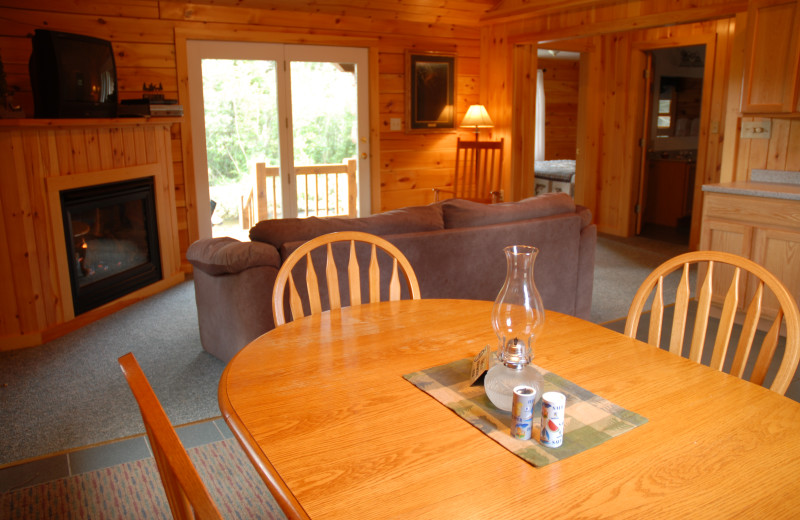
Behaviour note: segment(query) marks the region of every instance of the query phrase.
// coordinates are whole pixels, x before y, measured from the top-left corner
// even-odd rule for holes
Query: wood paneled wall
[[[510,166],[519,169],[531,135],[512,141],[512,123],[520,108],[512,106],[512,86],[515,80],[514,49],[518,44],[552,40],[569,48],[571,39],[581,38],[596,54],[581,73],[581,88],[598,87],[595,106],[587,107],[586,120],[578,123],[581,152],[591,159],[583,187],[576,187],[577,200],[591,207],[601,231],[622,235],[631,234],[630,212],[618,202],[630,203],[630,174],[621,174],[619,167],[636,161],[630,144],[618,136],[628,136],[631,110],[630,71],[610,64],[629,62],[631,46],[643,39],[628,32],[646,29],[644,38],[676,39],[679,29],[660,27],[737,17],[737,24],[746,20],[747,0],[600,1],[572,0],[557,3],[541,0],[454,0],[432,4],[409,0],[342,0],[334,5],[308,1],[199,0],[192,2],[161,0],[91,0],[80,2],[0,0],[0,50],[10,86],[18,91],[16,98],[29,114],[34,112],[26,68],[30,49],[29,35],[38,27],[97,36],[114,42],[122,98],[140,98],[143,83],[163,84],[167,97],[178,97],[175,29],[233,34],[249,31],[280,35],[283,41],[343,44],[348,38],[377,41],[377,70],[371,91],[378,113],[373,119],[372,136],[378,136],[376,148],[380,199],[372,211],[381,211],[432,200],[431,187],[450,183],[456,135],[470,136],[467,130],[449,134],[411,134],[389,131],[390,118],[405,118],[404,50],[408,49],[453,52],[458,56],[457,121],[471,103],[484,102],[497,126],[482,133],[482,139],[507,138]],[[755,165],[784,165],[788,169],[798,169],[798,122],[773,120],[773,139],[756,143],[724,142],[724,135],[735,133],[741,121],[731,119],[734,70],[728,79],[714,83],[714,121],[728,121],[718,132],[705,135],[710,147],[705,167],[709,180],[744,177]],[[186,123],[173,128],[173,158],[181,253],[197,237],[193,174],[184,167]],[[524,183],[507,175],[504,181],[508,200],[525,196]],[[723,34],[718,26],[714,29],[723,48],[730,48],[731,34]],[[727,168],[722,148],[730,157]],[[188,112],[188,100],[180,101]]]
[[[737,155],[735,159],[735,168],[730,179],[724,180],[737,181],[749,180],[751,169],[772,169],[777,170],[800,171],[800,119],[766,118],[771,120],[771,133],[769,139],[739,139]],[[745,117],[739,119],[739,130],[742,122],[751,121],[760,121],[764,118]]]
[[[545,111],[545,160],[570,159],[576,158],[580,62],[575,60],[551,59],[541,59],[538,65],[540,69],[544,69]]]
[[[586,51],[586,67],[581,72],[581,88],[588,88],[590,102],[579,124],[579,153],[585,156],[583,176],[576,186],[576,200],[592,210],[600,231],[623,236],[633,234],[635,219],[633,209],[636,193],[637,145],[632,136],[638,132],[638,122],[634,115],[642,101],[636,82],[640,64],[636,54],[649,45],[684,45],[704,36],[714,43],[712,80],[704,101],[706,111],[701,137],[706,146],[697,171],[702,171],[698,184],[747,178],[752,167],[764,164],[798,170],[799,128],[796,120],[772,120],[779,127],[770,140],[746,143],[737,136],[740,125],[738,92],[741,88],[742,45],[736,43],[746,29],[747,1],[683,0],[656,2],[637,0],[606,2],[571,0],[557,4],[535,0],[504,0],[483,19],[489,22],[483,29],[482,40],[492,46],[494,55],[505,59],[484,60],[481,76],[487,80],[482,87],[491,92],[505,91],[514,81],[513,49],[527,44],[547,41],[547,48]],[[532,145],[531,135],[514,133],[513,151],[517,153]],[[517,156],[510,175],[515,179],[524,175],[528,165]],[[496,131],[524,127],[508,116]],[[703,196],[696,196],[694,213],[698,215]],[[693,226],[692,245],[700,238]]]
[[[78,33],[111,40],[116,57],[121,98],[140,98],[143,84],[163,84],[165,97],[177,99],[179,90],[176,59],[175,30],[216,32],[234,37],[238,33],[256,30],[262,33],[279,35],[282,42],[347,45],[348,39],[374,39],[378,48],[377,79],[371,87],[370,96],[378,99],[379,117],[373,117],[373,154],[380,153],[380,171],[371,174],[379,177],[380,202],[373,201],[373,212],[432,201],[432,187],[451,183],[456,135],[470,136],[469,131],[462,130],[449,134],[410,134],[389,130],[390,117],[405,119],[405,89],[404,50],[451,52],[457,54],[457,122],[462,118],[468,106],[480,101],[480,62],[481,56],[479,18],[494,4],[493,0],[454,0],[432,6],[409,0],[346,0],[327,6],[318,3],[277,0],[273,2],[211,1],[187,2],[163,0],[90,0],[79,2],[63,2],[59,0],[32,0],[22,3],[15,0],[0,0],[0,51],[9,84],[16,92],[15,98],[32,117],[33,103],[27,68],[31,48],[30,35],[38,28]],[[180,137],[190,131],[186,123],[173,129],[174,170],[181,253],[197,238],[193,173],[185,170],[182,159],[187,151]],[[188,99],[178,99],[188,114]],[[491,132],[484,132],[482,139],[491,138]]]

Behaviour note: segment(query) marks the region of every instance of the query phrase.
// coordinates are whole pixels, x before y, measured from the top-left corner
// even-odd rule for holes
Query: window
[[[674,86],[662,86],[659,96],[658,102],[657,125],[657,137],[668,137],[674,134],[673,130],[675,106],[675,90]]]

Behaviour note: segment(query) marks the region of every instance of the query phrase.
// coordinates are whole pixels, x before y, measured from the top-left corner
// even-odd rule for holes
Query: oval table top
[[[483,346],[497,341],[490,324],[492,302],[455,300],[409,300],[361,305],[302,318],[268,332],[248,345],[231,361],[220,380],[219,399],[223,415],[267,485],[291,517],[380,519],[393,518],[540,518],[548,515],[563,518],[693,518],[798,517],[800,504],[800,404],[764,388],[689,361],[584,320],[550,311],[535,347],[534,363],[616,404],[647,418],[647,423],[595,447],[543,467],[535,467],[511,453],[401,376],[477,354]]]

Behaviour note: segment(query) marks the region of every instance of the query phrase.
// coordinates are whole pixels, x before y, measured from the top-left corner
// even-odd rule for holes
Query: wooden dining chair
[[[165,492],[174,518],[178,520],[191,519],[218,519],[222,517],[206,488],[140,366],[131,352],[117,359],[139,407]]]
[[[452,197],[486,203],[502,202],[501,188],[504,145],[504,138],[497,141],[463,141],[459,137],[457,142],[454,178],[452,187],[433,188],[435,201],[439,201],[442,192],[451,194]]]
[[[660,347],[664,312],[664,279],[668,274],[681,270],[680,279],[677,286],[669,346],[670,353],[682,355],[690,300],[690,268],[696,265],[698,274],[697,295],[697,307],[688,358],[698,363],[702,362],[708,324],[713,302],[722,305],[719,315],[719,324],[708,366],[724,372],[733,329],[737,318],[742,321],[740,335],[727,371],[742,379],[752,352],[755,357],[749,381],[763,386],[779,340],[782,322],[785,321],[785,348],[780,365],[769,389],[785,395],[800,360],[800,314],[796,301],[780,280],[763,267],[748,259],[728,253],[712,251],[696,251],[677,256],[661,264],[642,283],[634,296],[627,318],[624,333],[631,338],[636,337],[645,304],[652,294],[647,343]],[[768,329],[756,353],[752,350],[759,323],[765,323]],[[777,301],[775,316],[768,316],[763,305],[770,292]]]
[[[349,306],[361,304],[361,271],[356,254],[356,243],[365,243],[370,245],[370,255],[367,272],[370,303],[381,301],[380,279],[381,275],[377,250],[385,252],[391,260],[391,270],[388,299],[394,301],[401,299],[401,289],[399,270],[403,273],[409,295],[412,299],[420,299],[419,283],[411,265],[400,250],[383,238],[363,232],[347,231],[327,234],[312,239],[301,246],[286,259],[279,270],[273,291],[273,316],[276,327],[287,322],[284,313],[285,292],[288,284],[290,308],[293,320],[305,316],[302,299],[298,291],[292,272],[300,260],[305,258],[305,283],[311,315],[319,313],[323,311],[317,273],[312,262],[312,251],[322,247],[326,248],[325,273],[329,309],[337,309],[342,307],[339,285],[339,273],[334,259],[333,244],[343,242],[349,243],[349,254],[347,262],[347,277],[350,299]]]

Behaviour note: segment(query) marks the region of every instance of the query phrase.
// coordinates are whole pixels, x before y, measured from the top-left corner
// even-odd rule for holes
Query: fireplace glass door
[[[154,198],[154,182],[152,177],[62,191],[61,200],[75,314],[83,313],[162,279]]]

